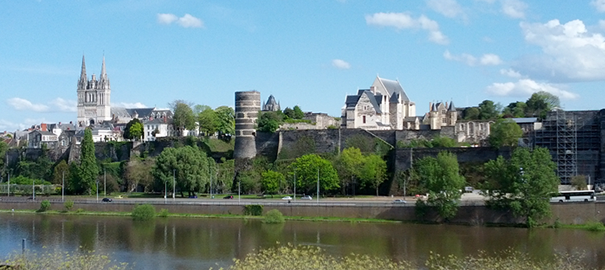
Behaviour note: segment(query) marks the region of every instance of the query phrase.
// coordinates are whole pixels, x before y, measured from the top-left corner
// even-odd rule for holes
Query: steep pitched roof
[[[389,96],[393,96],[396,93],[400,95],[403,101],[410,101],[407,95],[402,87],[399,82],[400,81],[397,81],[381,78],[377,76],[377,79],[387,91]]]

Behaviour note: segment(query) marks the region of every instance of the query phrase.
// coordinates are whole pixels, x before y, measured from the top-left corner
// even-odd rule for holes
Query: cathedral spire
[[[102,66],[101,75],[101,79],[106,79],[107,75],[106,73],[105,62],[105,58],[103,55]]]
[[[86,71],[85,60],[85,56],[83,55],[82,59],[82,63],[81,72],[80,81],[86,81],[87,79]]]

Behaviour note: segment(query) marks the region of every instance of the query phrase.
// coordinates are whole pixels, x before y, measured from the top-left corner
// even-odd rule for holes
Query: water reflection
[[[287,222],[283,224],[264,224],[257,220],[225,219],[159,219],[149,222],[136,222],[126,217],[98,217],[80,216],[0,214],[0,255],[21,249],[21,238],[26,238],[30,249],[40,249],[44,246],[52,249],[56,248],[69,251],[78,250],[88,251],[93,250],[109,253],[119,261],[136,262],[136,269],[206,269],[210,267],[227,266],[232,262],[232,258],[241,258],[255,250],[276,246],[276,242],[320,246],[332,255],[365,254],[382,256],[398,260],[413,260],[424,263],[430,251],[446,255],[451,254],[461,256],[478,254],[479,249],[494,254],[510,248],[538,259],[552,259],[555,253],[585,253],[585,261],[593,267],[605,267],[605,248],[602,244],[605,234],[575,230],[492,228],[439,225],[350,223],[340,222]]]

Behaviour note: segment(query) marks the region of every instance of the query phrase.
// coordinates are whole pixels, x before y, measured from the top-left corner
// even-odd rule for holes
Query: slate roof
[[[395,93],[400,95],[403,101],[410,101],[407,95],[398,81],[390,80],[378,77],[378,78],[381,83],[385,88],[390,96],[393,96]]]
[[[538,122],[538,118],[534,117],[530,117],[532,118],[511,118],[512,120],[518,124],[533,123]]]
[[[377,113],[382,113],[382,112],[379,105],[381,103],[382,99],[382,95],[375,95],[368,89],[364,89],[362,90],[358,90],[358,95],[350,95],[346,97],[345,103],[347,108],[354,108],[357,104],[361,96],[365,93],[368,97],[372,105]]]

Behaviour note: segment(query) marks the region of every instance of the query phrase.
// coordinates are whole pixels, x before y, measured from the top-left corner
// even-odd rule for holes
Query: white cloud
[[[132,103],[124,102],[119,102],[115,103],[112,103],[111,106],[121,107],[126,108],[150,108],[144,104],[143,104],[139,102]]]
[[[172,14],[157,14],[157,19],[160,24],[170,24],[178,20],[178,18],[176,15]]]
[[[333,66],[339,69],[350,69],[350,64],[347,62],[343,60],[339,59],[336,59],[332,60],[332,66]]]
[[[528,7],[527,4],[519,0],[502,0],[501,2],[502,12],[506,15],[512,18],[524,18],[525,16],[525,11]]]
[[[464,53],[459,55],[454,55],[449,52],[449,50],[446,50],[443,55],[447,60],[458,61],[466,64],[470,66],[485,65],[501,65],[502,61],[498,55],[492,54],[485,54],[479,58],[469,54]]]
[[[492,54],[485,54],[481,57],[480,62],[480,64],[483,65],[499,65],[503,62],[502,61],[498,55]]]
[[[522,76],[519,72],[509,68],[510,69],[501,69],[500,72],[503,75],[513,78],[521,78]]]
[[[461,6],[454,0],[427,0],[427,4],[430,8],[439,13],[447,17],[452,18],[460,17],[464,18],[466,16]]]
[[[157,14],[157,19],[159,24],[165,24],[169,25],[173,23],[176,23],[181,26],[185,28],[203,28],[204,24],[202,20],[193,16],[189,14],[185,14],[184,16],[179,18],[179,17],[173,14],[166,13],[168,14]]]
[[[35,104],[28,100],[21,98],[15,97],[17,98],[11,98],[7,100],[7,104],[14,108],[16,110],[22,111],[43,112],[77,112],[77,105],[76,101],[66,100],[59,98],[50,101],[46,104]]]
[[[486,91],[491,94],[498,96],[520,96],[524,97],[540,91],[544,91],[552,94],[557,96],[561,99],[575,99],[579,96],[574,93],[561,89],[559,86],[547,83],[540,83],[530,79],[521,79],[516,82],[498,83],[494,83],[486,88]]]
[[[372,25],[384,27],[392,27],[399,30],[406,29],[420,29],[428,31],[430,41],[440,44],[446,44],[449,42],[446,36],[439,30],[439,26],[437,22],[430,19],[423,15],[417,18],[414,18],[408,14],[404,13],[376,13],[374,14],[365,16],[366,22],[368,25]]]
[[[595,7],[598,12],[605,12],[605,0],[592,0],[590,4]]]
[[[42,104],[35,104],[25,99],[19,98],[11,98],[7,100],[7,103],[16,110],[23,111],[45,112],[49,111],[49,106]]]
[[[22,124],[15,123],[7,120],[1,119],[0,120],[0,132],[7,131],[12,132],[17,130],[21,130],[25,128],[26,127]]]
[[[201,19],[195,17],[189,14],[185,14],[183,17],[179,18],[178,23],[179,24],[183,27],[188,28],[200,28],[204,27],[204,25]]]
[[[48,103],[53,106],[57,111],[66,112],[76,112],[77,110],[77,102],[72,100],[65,100],[61,98],[57,98],[53,100]]]
[[[605,37],[599,33],[589,32],[582,21],[575,20],[562,24],[557,20],[552,20],[544,24],[536,23],[520,23],[526,42],[539,46],[542,50],[542,54],[523,58],[512,67],[529,76],[554,81],[576,81],[605,80]]]

